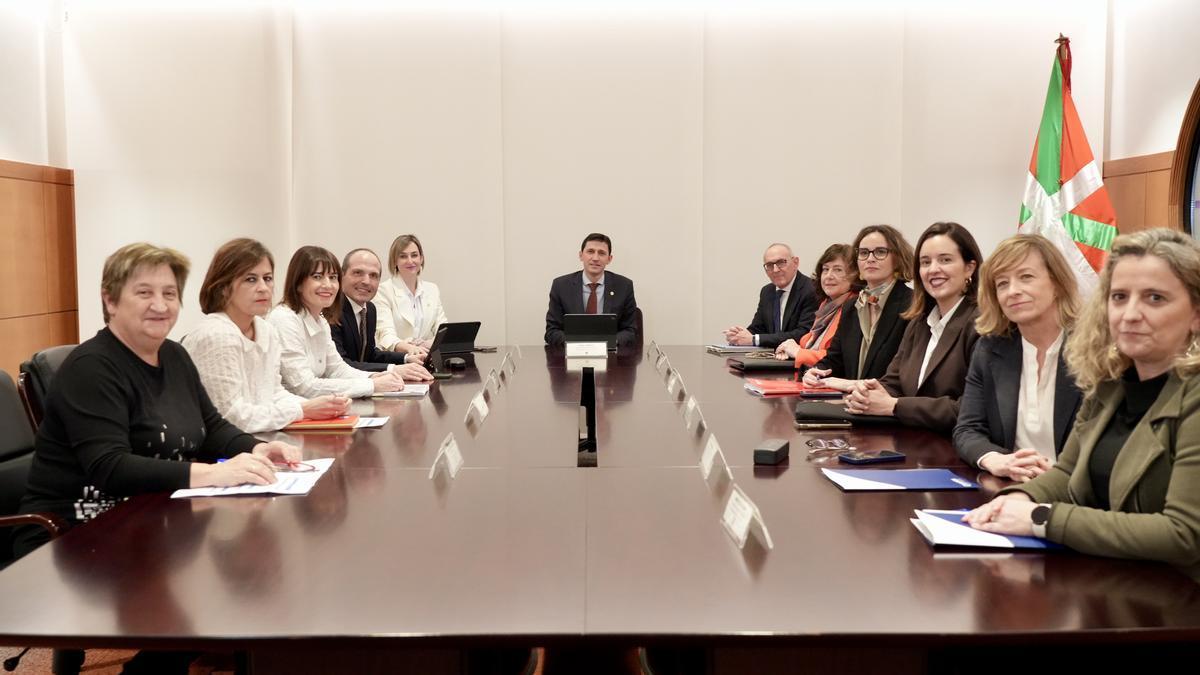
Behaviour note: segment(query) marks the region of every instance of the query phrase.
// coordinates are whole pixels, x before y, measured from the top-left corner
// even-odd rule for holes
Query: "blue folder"
[[[914,491],[935,490],[974,490],[980,488],[977,483],[960,477],[944,467],[934,469],[821,469],[824,473],[844,491],[865,491],[888,490]],[[869,480],[869,484],[848,485],[837,479],[843,476],[853,482]]]
[[[1027,550],[1057,550],[1066,549],[1063,545],[1033,536],[1003,535],[993,533],[988,534],[1008,540],[1012,545],[1012,549]],[[943,511],[926,509],[920,512],[927,516],[932,516],[969,530],[970,526],[962,522],[962,516],[968,511],[964,510]],[[967,544],[954,541],[944,541],[937,540],[929,542],[936,546],[964,546],[974,548],[976,544]]]

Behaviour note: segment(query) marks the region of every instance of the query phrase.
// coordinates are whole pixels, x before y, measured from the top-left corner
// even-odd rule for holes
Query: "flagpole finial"
[[[1055,42],[1058,46],[1057,53],[1057,57],[1060,62],[1060,66],[1063,76],[1065,87],[1070,90],[1071,84],[1071,73],[1072,61],[1069,38],[1060,33]]]

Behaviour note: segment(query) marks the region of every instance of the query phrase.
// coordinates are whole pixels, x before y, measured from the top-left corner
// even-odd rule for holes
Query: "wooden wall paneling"
[[[1106,181],[1109,177],[1136,174],[1143,174],[1155,171],[1170,171],[1174,155],[1173,151],[1162,152],[1162,153],[1110,160],[1103,163],[1103,175]]]
[[[79,344],[78,311],[66,311],[46,315],[48,322],[48,337],[49,341],[46,347],[67,344]]]
[[[29,164],[0,159],[0,177],[4,177],[32,181],[44,181],[45,169],[50,167],[44,167],[40,165]]]
[[[44,188],[41,183],[9,178],[0,178],[0,225],[3,229],[0,246],[0,288],[6,289],[0,296],[0,318],[41,314],[47,312],[46,277],[46,245],[44,215]]]
[[[74,186],[48,183],[44,185],[45,197],[45,227],[48,312],[59,312],[78,309],[74,204]]]
[[[1144,174],[1132,174],[1105,178],[1105,184],[1116,212],[1118,229],[1120,233],[1127,233],[1145,229],[1146,193],[1146,178]]]
[[[1170,170],[1163,171],[1153,171],[1146,174],[1145,221],[1147,227],[1179,227],[1170,221],[1168,202],[1170,179]]]
[[[5,370],[16,380],[20,363],[28,359],[35,352],[53,344],[51,340],[50,319],[45,315],[34,315],[0,319],[0,352],[0,367]]]

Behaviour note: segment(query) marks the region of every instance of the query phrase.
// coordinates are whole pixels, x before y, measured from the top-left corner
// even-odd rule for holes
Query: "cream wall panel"
[[[384,259],[395,235],[417,233],[427,254],[425,277],[438,285],[450,321],[482,320],[481,343],[504,343],[506,310],[501,162],[501,76],[499,15],[486,13],[384,12],[365,17],[355,12],[296,10],[294,102],[295,244],[321,244],[341,257],[353,247],[371,247]]]
[[[703,333],[697,337],[709,343],[721,338],[720,330],[732,324],[747,325],[756,310],[759,288],[768,281],[760,266],[766,245],[777,241],[789,244],[800,259],[801,271],[809,274],[828,243],[849,242],[863,223],[895,221],[900,209],[900,105],[902,74],[902,13],[885,8],[868,14],[854,7],[801,13],[793,12],[728,13],[709,16],[706,43],[704,124]]]
[[[394,10],[370,4],[319,11],[310,3],[152,6],[75,0],[61,24],[63,2],[0,2],[0,155],[75,168],[82,334],[88,335],[101,324],[96,289],[103,257],[122,244],[143,238],[178,247],[193,258],[194,270],[177,336],[199,319],[194,297],[214,248],[232,236],[256,235],[275,251],[281,269],[299,243],[383,248],[401,231],[420,234],[429,248],[428,277],[442,287],[451,319],[482,319],[485,342],[539,342],[550,278],[577,268],[578,241],[588,230],[606,231],[616,239],[614,270],[635,278],[650,336],[667,342],[710,342],[724,325],[749,321],[763,276],[758,266],[763,245],[779,238],[795,246],[806,271],[827,242],[847,240],[865,222],[893,222],[913,237],[935,219],[956,219],[974,230],[986,252],[1013,230],[1058,31],[1073,37],[1076,99],[1097,158],[1170,150],[1200,66],[1188,29],[1200,20],[1195,3],[1160,0],[952,3],[781,5],[767,10],[633,9]],[[61,95],[54,80],[61,61]]]
[[[45,0],[0,0],[0,103],[0,159],[36,164],[47,164],[46,101],[44,83],[45,62],[43,45],[45,28],[50,3]]]
[[[1185,110],[1200,77],[1200,50],[1197,46],[1196,32],[1200,22],[1200,3],[1189,0],[1112,0],[1111,83],[1110,160],[1175,150]]]
[[[1031,0],[986,6],[942,3],[925,11],[911,11],[906,22],[904,44],[902,185],[903,195],[902,227],[912,243],[927,226],[938,220],[956,220],[973,232],[985,256],[1003,239],[1015,233],[1026,175],[1046,94],[1058,34],[1070,36],[1074,63],[1072,80],[1074,99],[1098,165],[1103,158],[1104,126],[1106,11],[1104,3],[1077,0],[1048,3]]]
[[[599,12],[556,16],[549,13],[506,15],[503,31],[504,202],[509,341],[541,343],[551,278],[582,268],[577,256],[582,238],[595,230],[613,237],[614,261],[609,269],[633,278],[638,302],[645,315],[646,335],[661,342],[695,342],[699,335],[702,261],[700,256],[703,23],[702,14],[638,15],[637,19]]]
[[[289,253],[290,127],[290,61],[280,59],[281,53],[290,53],[290,20],[268,10],[179,8],[115,8],[86,3],[72,9],[63,34],[66,125],[69,141],[69,166],[75,170],[81,335],[91,335],[102,323],[97,291],[104,258],[123,244],[142,239],[175,247],[192,258],[192,276],[184,295],[184,309],[173,336],[180,337],[201,318],[196,297],[214,249],[234,236],[256,236],[279,255]]]

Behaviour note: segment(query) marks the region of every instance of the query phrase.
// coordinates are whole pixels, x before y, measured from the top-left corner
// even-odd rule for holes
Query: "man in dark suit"
[[[563,317],[567,314],[593,313],[616,314],[618,319],[618,330],[616,341],[619,346],[634,345],[637,341],[636,313],[637,309],[633,283],[630,279],[605,270],[612,260],[612,242],[607,235],[592,232],[582,243],[579,258],[583,265],[583,270],[556,278],[552,283],[546,320],[545,343],[558,346],[564,342]]]
[[[763,268],[770,282],[761,289],[758,306],[751,323],[745,327],[735,325],[723,332],[730,345],[752,345],[773,349],[786,340],[793,339],[797,341],[810,330],[819,304],[812,282],[807,276],[798,273],[798,260],[786,244],[776,243],[768,247],[763,256]]]
[[[345,297],[342,306],[342,318],[339,325],[331,326],[331,335],[340,355],[351,366],[360,370],[375,372],[388,370],[390,366],[397,364],[405,381],[423,381],[432,379],[427,370],[418,363],[406,363],[407,354],[378,349],[375,342],[376,322],[376,308],[371,301],[377,293],[382,269],[379,259],[373,251],[363,248],[351,250],[344,258],[342,264],[341,288]]]

